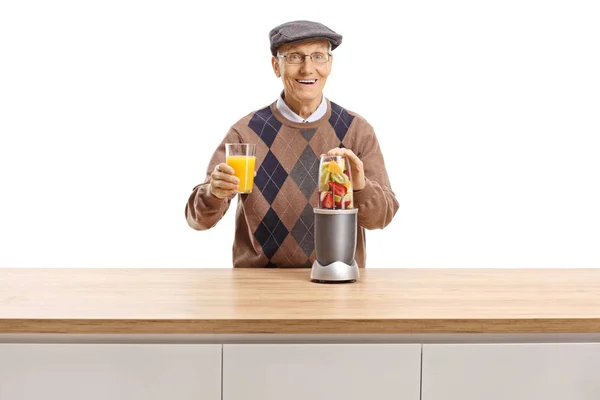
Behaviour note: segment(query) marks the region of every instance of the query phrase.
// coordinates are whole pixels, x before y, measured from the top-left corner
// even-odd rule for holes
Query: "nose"
[[[312,60],[311,56],[306,56],[303,61],[301,65],[300,71],[303,73],[308,73],[306,74],[313,72],[315,69],[315,65]]]

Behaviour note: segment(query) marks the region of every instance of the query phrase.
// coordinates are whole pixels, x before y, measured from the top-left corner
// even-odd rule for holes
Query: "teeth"
[[[315,80],[297,80],[298,82],[303,83],[314,83],[317,81]]]

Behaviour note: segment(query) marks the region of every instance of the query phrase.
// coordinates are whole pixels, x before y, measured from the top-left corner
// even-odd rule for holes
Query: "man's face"
[[[285,90],[286,100],[290,95],[297,103],[306,104],[321,100],[323,88],[328,77],[331,71],[333,56],[329,56],[329,61],[322,64],[316,63],[309,57],[305,57],[303,62],[299,64],[291,64],[285,59],[281,57],[273,57],[272,60],[273,69],[277,77],[281,77]],[[308,55],[318,52],[327,55],[329,48],[329,42],[326,40],[318,40],[320,41],[305,42],[294,44],[284,44],[279,49],[279,56],[288,55],[288,59],[291,53],[298,53],[302,55]]]

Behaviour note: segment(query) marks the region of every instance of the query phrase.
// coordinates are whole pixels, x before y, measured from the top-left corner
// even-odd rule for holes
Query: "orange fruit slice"
[[[328,168],[330,173],[339,174],[340,174],[343,172],[341,168],[337,162],[333,161],[332,160],[329,164]]]

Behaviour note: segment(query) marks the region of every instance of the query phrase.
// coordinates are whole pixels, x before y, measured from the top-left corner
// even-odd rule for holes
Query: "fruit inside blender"
[[[319,207],[327,209],[350,209],[354,207],[353,202],[353,193],[350,173],[345,157],[326,157],[321,160],[319,178]]]

